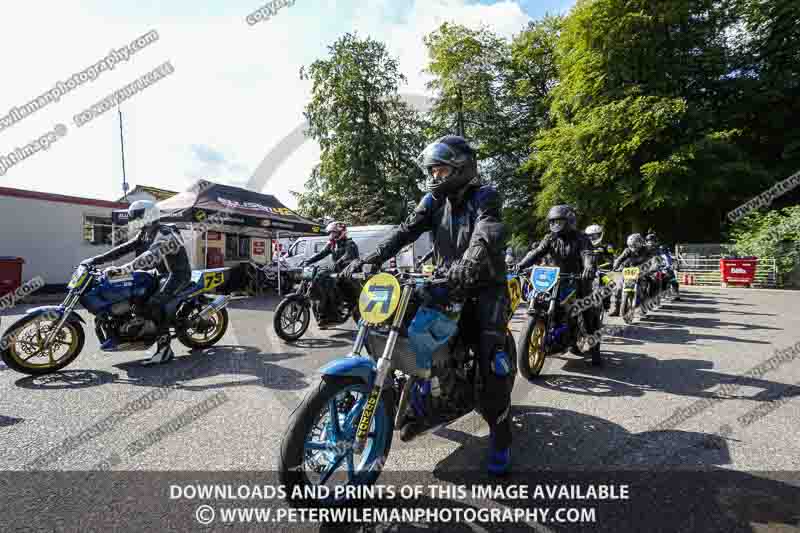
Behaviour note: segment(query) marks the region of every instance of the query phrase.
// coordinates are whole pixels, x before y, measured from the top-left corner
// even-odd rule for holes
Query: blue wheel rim
[[[304,440],[303,467],[308,476],[308,464],[310,459],[314,467],[312,472],[318,475],[318,483],[308,479],[315,484],[332,486],[328,483],[335,479],[340,481],[343,473],[348,485],[361,485],[373,483],[382,468],[390,435],[391,426],[383,400],[377,406],[363,452],[357,455],[352,448],[357,425],[370,390],[365,384],[354,384],[338,391],[336,395],[327,402],[325,409],[316,419],[311,431]],[[342,412],[341,401],[355,393],[357,397],[351,404],[346,412]],[[321,430],[317,436],[313,434],[315,429]],[[339,416],[328,416],[335,411]],[[328,500],[335,499],[332,494]]]

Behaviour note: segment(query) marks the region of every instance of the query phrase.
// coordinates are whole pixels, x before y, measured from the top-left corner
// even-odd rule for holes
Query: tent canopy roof
[[[229,228],[246,234],[259,234],[272,238],[280,231],[280,236],[321,235],[324,229],[322,224],[303,217],[281,203],[275,196],[263,194],[237,187],[201,180],[187,190],[157,204],[161,212],[161,222],[173,223],[181,227],[199,229],[205,228],[212,231],[225,231]],[[114,216],[115,224],[127,224],[127,212],[115,211]]]

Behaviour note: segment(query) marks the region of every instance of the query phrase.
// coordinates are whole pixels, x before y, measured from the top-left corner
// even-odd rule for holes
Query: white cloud
[[[463,0],[409,1],[399,10],[397,0],[366,0],[349,3],[333,0],[319,1],[316,6],[297,5],[282,10],[273,19],[250,27],[243,18],[262,3],[256,2],[249,8],[227,7],[225,16],[204,16],[193,11],[184,17],[144,20],[140,18],[109,18],[91,10],[80,0],[61,0],[44,10],[34,3],[17,2],[4,10],[4,27],[0,35],[0,49],[4,50],[0,118],[13,106],[24,104],[55,84],[104,57],[112,47],[117,48],[152,29],[159,31],[160,39],[117,67],[0,133],[0,156],[52,129],[56,123],[66,123],[69,133],[46,152],[33,155],[0,176],[0,185],[107,199],[121,196],[121,169],[118,122],[116,108],[77,129],[70,117],[169,59],[176,71],[123,103],[126,169],[130,183],[182,190],[199,177],[240,185],[245,183],[269,149],[302,121],[302,113],[311,85],[298,79],[299,67],[325,55],[332,39],[351,29],[386,42],[391,54],[398,56],[410,83],[404,92],[423,92],[425,79],[421,72],[427,57],[421,37],[448,19],[476,28],[484,22],[506,37],[521,30],[529,18],[516,3],[508,1],[490,5],[469,5]],[[309,141],[282,166],[265,189],[293,207],[290,189],[299,190],[319,156],[319,148]]]

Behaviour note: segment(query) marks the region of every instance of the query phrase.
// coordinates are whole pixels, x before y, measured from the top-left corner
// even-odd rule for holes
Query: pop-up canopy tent
[[[208,252],[207,239],[207,230],[226,232],[234,231],[240,234],[276,239],[305,235],[322,235],[323,227],[317,222],[304,218],[286,207],[274,196],[257,193],[246,189],[200,180],[189,189],[157,204],[160,210],[160,221],[193,231],[203,231],[206,235],[206,265]],[[114,225],[127,225],[127,211],[114,211],[111,217]]]

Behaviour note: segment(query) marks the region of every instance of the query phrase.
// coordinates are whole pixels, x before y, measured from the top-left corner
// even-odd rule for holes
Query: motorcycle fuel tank
[[[112,279],[104,278],[102,282],[81,297],[81,303],[90,313],[95,314],[104,311],[117,302],[146,299],[156,288],[156,278],[147,272],[135,271],[123,276]]]

